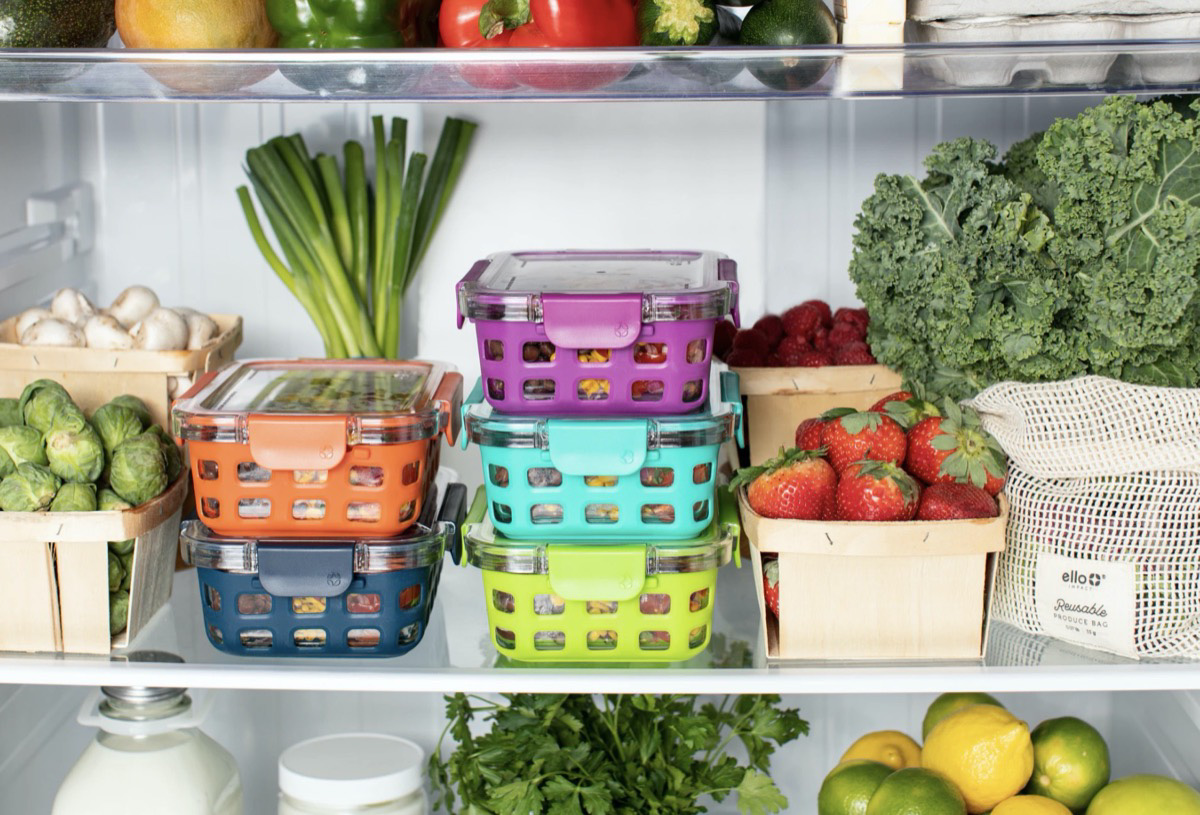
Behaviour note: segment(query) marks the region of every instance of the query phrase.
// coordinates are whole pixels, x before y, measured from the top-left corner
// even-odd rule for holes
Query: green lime
[[[922,741],[926,739],[936,724],[949,715],[965,707],[982,704],[992,705],[1003,708],[1002,704],[989,694],[976,692],[968,693],[945,693],[936,698],[928,709],[922,725]]]
[[[826,777],[819,791],[817,802],[818,815],[865,815],[870,799],[884,779],[893,773],[892,768],[880,762],[862,759],[844,762],[833,769]]]
[[[1168,815],[1200,815],[1200,793],[1189,786],[1177,781],[1160,776],[1146,775],[1137,775],[1118,780],[1103,788],[1094,798],[1086,811],[1087,815]]]
[[[1100,733],[1089,724],[1075,717],[1063,717],[1045,721],[1036,727],[1031,734],[1034,750],[1034,770],[1025,792],[1050,798],[1075,811],[1083,811],[1095,795],[1110,781],[1111,769],[1108,747]]]
[[[883,780],[868,804],[865,815],[966,815],[967,811],[965,802],[960,792],[946,777],[933,771],[921,768],[906,768],[893,773]]]

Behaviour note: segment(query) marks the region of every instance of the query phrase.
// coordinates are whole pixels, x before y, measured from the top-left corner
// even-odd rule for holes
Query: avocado
[[[0,47],[17,48],[103,48],[115,31],[114,0],[0,0]]]
[[[838,40],[837,29],[833,16],[822,0],[763,0],[747,13],[743,21],[740,33],[740,44],[753,46],[795,47],[836,44]],[[763,60],[751,66],[751,71],[763,84],[779,90],[792,91],[807,88],[821,79],[830,67],[832,60],[809,58],[799,60],[781,58],[775,65]]]

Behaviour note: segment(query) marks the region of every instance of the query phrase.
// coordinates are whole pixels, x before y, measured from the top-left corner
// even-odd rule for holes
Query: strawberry
[[[936,521],[945,520],[998,517],[999,512],[998,505],[994,497],[984,490],[971,484],[957,483],[936,483],[923,490],[917,513],[917,519]]]
[[[768,560],[764,558],[763,569],[764,598],[767,606],[775,616],[779,618],[779,566],[777,558]]]
[[[724,359],[732,348],[733,340],[738,330],[731,321],[727,320],[718,321],[715,327],[713,349],[714,357]]]
[[[795,367],[824,367],[833,365],[833,360],[828,354],[823,351],[810,351],[802,354],[797,357],[795,363]]]
[[[835,349],[833,356],[835,365],[871,365],[877,363],[875,358],[866,344],[861,342],[854,342]]]
[[[795,447],[806,450],[819,450],[821,446],[821,433],[826,421],[821,416],[807,419],[800,423],[795,432]]]
[[[817,307],[811,304],[804,304],[788,309],[781,317],[782,323],[785,333],[792,336],[811,337],[816,328],[821,326],[821,313]]]
[[[771,345],[764,334],[754,329],[744,329],[737,332],[734,338],[732,346],[733,350],[748,350],[758,354],[765,358],[771,352]]]
[[[866,308],[855,309],[845,308],[839,308],[834,315],[833,320],[835,325],[841,323],[850,323],[859,327],[865,335],[865,333],[869,325],[869,317]]]
[[[852,521],[906,521],[914,518],[920,499],[920,487],[911,476],[894,463],[871,460],[863,460],[851,464],[844,472],[839,482],[836,495],[836,517],[841,520]]]
[[[781,318],[776,315],[766,315],[758,320],[754,325],[753,329],[758,331],[764,335],[772,347],[777,346],[784,335],[783,324]]]
[[[827,302],[819,299],[814,299],[803,302],[801,306],[811,306],[817,310],[820,318],[820,324],[827,328],[831,327],[833,323],[833,318],[831,309]]]
[[[735,349],[728,354],[725,360],[730,367],[765,367],[767,363],[766,357],[753,351],[742,349]]]
[[[879,400],[869,408],[869,411],[876,412],[886,412],[886,407],[889,402],[904,402],[914,397],[912,392],[905,390],[901,390],[888,395]]]
[[[734,490],[746,485],[746,498],[751,508],[762,517],[807,520],[829,519],[833,510],[837,476],[832,467],[817,452],[794,448],[790,450],[780,450],[780,455],[760,466],[744,468],[738,471],[731,483]]]
[[[926,418],[913,425],[908,434],[908,450],[904,464],[910,473],[928,484],[953,482],[974,484],[994,496],[1003,488],[1007,465],[1006,457],[996,441],[983,428],[978,415],[974,410],[962,408],[951,399],[945,399],[942,407],[943,417]]]
[[[825,416],[830,419],[822,431],[821,444],[828,449],[828,457],[835,470],[840,474],[854,462],[864,459],[871,459],[899,463],[904,461],[907,445],[903,429],[891,417],[875,412],[853,412],[846,414]]]
[[[861,342],[865,340],[866,334],[865,330],[855,324],[846,322],[835,323],[829,331],[828,341],[831,346],[835,348],[855,342]]]

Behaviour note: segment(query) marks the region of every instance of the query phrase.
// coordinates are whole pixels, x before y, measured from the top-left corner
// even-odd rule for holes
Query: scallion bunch
[[[357,140],[344,145],[344,170],[330,154],[311,155],[301,135],[280,136],[248,151],[246,172],[282,253],[282,259],[268,240],[246,185],[236,190],[251,232],[265,259],[311,317],[321,335],[328,357],[397,357],[399,349],[400,325],[404,298],[445,211],[461,173],[477,125],[454,118],[447,118],[431,163],[424,153],[407,154],[407,121],[394,117],[388,139],[382,116],[372,119],[375,151],[374,186],[368,180],[364,148]]]

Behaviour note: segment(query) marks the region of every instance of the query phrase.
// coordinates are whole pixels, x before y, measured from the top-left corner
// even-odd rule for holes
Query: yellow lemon
[[[922,738],[926,739],[937,723],[950,714],[965,707],[980,704],[987,704],[1003,707],[1001,703],[989,694],[976,692],[961,692],[959,693],[945,693],[936,698],[929,707],[923,721],[922,732]]]
[[[878,731],[864,735],[848,748],[839,763],[857,759],[866,759],[883,763],[895,770],[921,766],[921,747],[907,735],[898,731]]]
[[[1189,786],[1178,781],[1159,776],[1140,775],[1124,778],[1113,782],[1100,791],[1093,799],[1087,810],[1087,815],[1169,815],[1200,815],[1200,793]]]
[[[966,801],[969,813],[985,813],[1001,802],[1014,796],[1024,788],[1032,775],[1034,762],[1033,747],[1028,726],[1003,708],[985,704],[966,707],[944,718],[932,730],[922,752],[922,766],[942,773],[958,786]]]
[[[1071,810],[1055,800],[1041,796],[1029,795],[1020,795],[1005,800],[996,806],[990,815],[1072,815]]]

